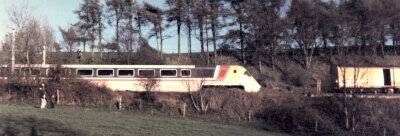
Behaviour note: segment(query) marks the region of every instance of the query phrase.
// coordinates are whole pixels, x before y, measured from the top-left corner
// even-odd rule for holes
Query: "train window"
[[[110,69],[101,69],[97,71],[97,75],[100,76],[113,76],[114,74],[114,70]]]
[[[93,70],[91,69],[78,69],[76,74],[80,76],[93,76]]]
[[[39,76],[41,73],[40,69],[31,69],[31,75],[34,76]]]
[[[139,69],[138,72],[138,76],[141,77],[154,77],[155,75],[155,70],[153,69]]]
[[[181,76],[184,77],[190,77],[191,75],[191,71],[188,69],[184,69],[186,70],[181,70]]]
[[[72,72],[71,73],[71,69],[65,69],[64,71],[64,75],[69,76],[70,76]]]
[[[177,75],[177,70],[175,69],[161,69],[160,72],[161,77],[176,77]]]
[[[212,69],[199,69],[198,72],[199,76],[202,77],[213,77],[214,75],[214,70]]]
[[[50,76],[54,76],[60,73],[59,72],[59,71],[53,68],[49,68],[51,69],[47,69],[47,75]]]
[[[40,69],[27,68],[23,68],[25,69],[22,69],[21,74],[24,76],[39,76],[41,73]]]
[[[134,76],[134,70],[132,69],[125,69],[121,70],[118,70],[118,76]]]
[[[8,75],[9,73],[9,69],[5,68],[2,68],[1,71],[1,75]]]
[[[245,70],[244,75],[246,75],[250,77],[252,77],[252,76],[247,70],[246,72]]]
[[[21,72],[21,70],[19,68],[15,68],[17,69],[14,69],[14,74],[17,75],[21,75],[19,76],[23,75]]]

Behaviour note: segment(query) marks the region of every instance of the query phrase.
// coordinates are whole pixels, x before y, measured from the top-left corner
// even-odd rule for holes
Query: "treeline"
[[[384,56],[388,54],[397,55],[399,51],[400,13],[400,1],[396,0],[265,0],[165,0],[161,8],[145,2],[141,4],[133,0],[84,0],[78,9],[74,11],[78,20],[67,28],[58,28],[63,37],[62,43],[56,43],[53,36],[45,33],[47,27],[40,27],[40,24],[35,24],[35,19],[26,15],[27,11],[15,9],[10,11],[11,20],[18,28],[16,47],[23,55],[19,56],[20,61],[30,63],[35,62],[33,55],[40,51],[29,53],[34,46],[43,45],[50,47],[45,50],[52,52],[63,49],[70,54],[68,59],[63,63],[73,63],[78,49],[86,54],[86,46],[90,47],[91,55],[89,63],[104,60],[114,63],[132,64],[134,59],[139,52],[146,52],[140,49],[145,46],[149,47],[147,39],[155,37],[157,44],[155,50],[150,48],[150,52],[155,53],[158,59],[163,60],[163,48],[177,46],[177,52],[179,59],[182,55],[182,46],[187,46],[188,56],[192,58],[192,52],[199,52],[192,46],[200,46],[200,57],[207,63],[215,63],[221,53],[232,52],[245,64],[265,63],[274,68],[276,57],[283,55],[290,55],[301,63],[305,69],[309,69],[313,61],[312,57],[317,49],[319,54],[334,55],[354,54],[359,55],[377,55]],[[176,34],[177,45],[164,45],[164,40],[171,37]],[[12,40],[6,40],[2,48],[9,49]],[[113,29],[113,35],[104,35],[106,29]],[[177,29],[172,33],[166,33],[166,29]],[[182,45],[181,40],[186,40],[188,45]],[[385,46],[391,46],[390,50],[385,50]],[[200,45],[194,44],[195,40],[199,41]],[[43,38],[37,38],[40,32]],[[110,53],[115,56],[110,59]],[[106,37],[111,40],[105,41]],[[103,54],[108,53],[107,57]]]

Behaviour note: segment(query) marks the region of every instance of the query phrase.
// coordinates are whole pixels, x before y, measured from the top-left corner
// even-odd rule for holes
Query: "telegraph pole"
[[[46,40],[46,36],[44,36],[44,40],[43,49],[43,54],[42,58],[43,62],[42,63],[42,67],[45,67],[46,61],[46,47],[47,41]]]
[[[11,52],[11,74],[14,74],[15,64],[15,51],[14,47],[15,49],[16,37],[16,27],[17,26],[13,25],[12,30],[12,34],[13,38],[12,36]]]

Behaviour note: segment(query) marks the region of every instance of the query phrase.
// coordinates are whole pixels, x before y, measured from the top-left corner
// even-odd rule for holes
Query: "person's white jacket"
[[[46,98],[46,93],[44,93],[41,99],[41,103],[40,108],[43,109],[45,108],[47,103]]]

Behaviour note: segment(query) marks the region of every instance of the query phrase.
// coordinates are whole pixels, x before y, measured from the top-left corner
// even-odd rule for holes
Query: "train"
[[[400,67],[366,67],[344,66],[337,66],[331,71],[335,72],[332,74],[335,82],[334,85],[334,89],[338,91],[351,91],[361,93],[366,93],[371,92],[378,93],[376,92],[383,93],[398,93],[400,90]]]
[[[200,67],[193,65],[93,65],[71,64],[44,64],[32,64],[28,65],[24,64],[15,64],[13,75],[17,75],[21,77],[29,76],[36,80],[40,80],[47,79],[51,77],[56,77],[62,80],[71,77],[88,81],[93,84],[106,87],[115,91],[149,91],[150,88],[154,91],[165,92],[183,92],[196,91],[202,88],[215,87],[234,88],[248,92],[260,92],[261,86],[256,80],[243,66],[237,65],[219,65],[208,67]],[[0,65],[0,79],[7,79],[10,74],[10,65]]]

